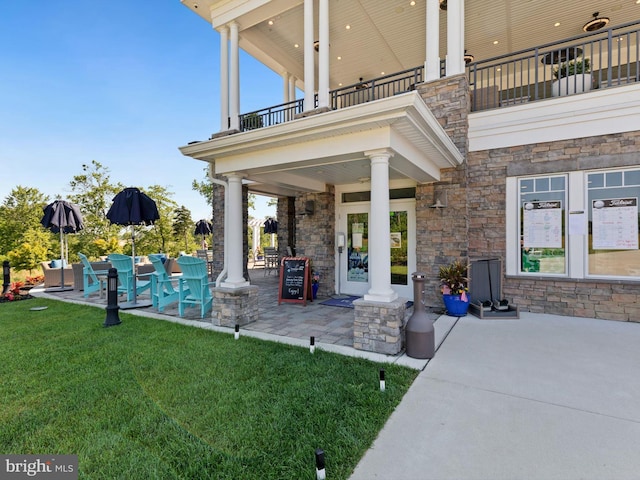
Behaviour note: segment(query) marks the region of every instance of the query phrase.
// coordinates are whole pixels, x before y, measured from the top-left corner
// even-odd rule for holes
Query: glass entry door
[[[369,265],[377,259],[369,257],[369,204],[364,204],[343,206],[340,211],[338,230],[346,234],[346,244],[342,254],[339,254],[340,269],[339,274],[339,293],[361,296],[365,295],[370,288]],[[399,200],[391,202],[389,215],[390,227],[390,246],[391,276],[390,281],[393,289],[402,297],[412,299],[413,291],[411,275],[416,269],[415,248],[415,200]]]
[[[353,206],[345,207],[345,211],[342,216],[344,218],[342,229],[346,234],[346,248],[342,255],[342,270],[344,278],[341,282],[342,291],[349,294],[361,296],[367,293],[369,289],[369,257],[368,252],[369,238],[368,234],[369,220],[368,204],[366,208]]]

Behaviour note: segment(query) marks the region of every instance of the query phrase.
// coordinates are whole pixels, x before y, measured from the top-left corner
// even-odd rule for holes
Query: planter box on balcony
[[[592,78],[591,74],[578,74],[567,76],[553,82],[552,87],[552,94],[554,97],[563,96],[591,91],[592,85]]]

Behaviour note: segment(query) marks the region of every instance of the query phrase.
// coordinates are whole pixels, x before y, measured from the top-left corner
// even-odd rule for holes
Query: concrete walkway
[[[448,480],[551,479],[640,480],[640,324],[526,313],[518,320],[483,320],[470,316],[458,319],[433,358],[423,370],[355,470],[351,480]]]

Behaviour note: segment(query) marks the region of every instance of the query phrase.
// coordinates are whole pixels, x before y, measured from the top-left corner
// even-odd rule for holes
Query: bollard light
[[[235,340],[238,340],[240,336],[239,329],[239,324],[237,324],[235,325],[235,329],[234,336]]]
[[[10,262],[6,260],[3,263],[3,288],[2,295],[6,294],[9,290],[11,281],[10,280]]]
[[[118,295],[118,278],[117,269],[113,268],[108,269],[107,284],[107,301],[108,299],[106,310],[107,314],[103,326],[108,327],[117,325],[121,323],[119,316]]]
[[[316,476],[317,480],[325,480],[326,478],[324,451],[321,449],[316,449],[315,453],[316,465]]]
[[[385,375],[385,371],[384,369],[380,369],[379,373],[380,385],[380,391],[383,392],[385,391],[386,387]]]
[[[310,353],[312,353],[313,354],[315,350],[315,338],[316,337],[312,336],[310,338]]]

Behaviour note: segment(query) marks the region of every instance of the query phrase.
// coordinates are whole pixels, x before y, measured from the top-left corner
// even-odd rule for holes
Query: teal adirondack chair
[[[103,288],[103,285],[106,285],[106,278],[101,278],[97,276],[99,275],[103,276],[108,274],[108,270],[101,270],[95,271],[91,265],[87,257],[81,253],[77,253],[83,265],[83,283],[84,297],[88,297],[89,294],[97,291],[101,292]]]
[[[212,303],[213,299],[210,288],[216,282],[209,282],[207,264],[204,260],[198,258],[187,256],[181,256],[176,260],[182,272],[179,283],[179,297],[178,304],[179,316],[183,317],[185,307],[195,306],[199,305],[201,310],[201,319],[212,307]]]
[[[142,280],[136,279],[136,292],[133,291],[133,268],[132,257],[120,254],[111,254],[107,257],[113,267],[117,269],[119,283],[118,288],[118,293],[127,293],[127,301],[129,302],[133,301],[136,296],[146,290],[151,288],[151,281],[147,280]]]
[[[168,275],[164,265],[159,257],[148,256],[156,271],[151,274],[151,288],[152,306],[158,309],[159,312],[163,312],[166,305],[179,301],[179,292],[178,288],[179,278],[172,278]]]

